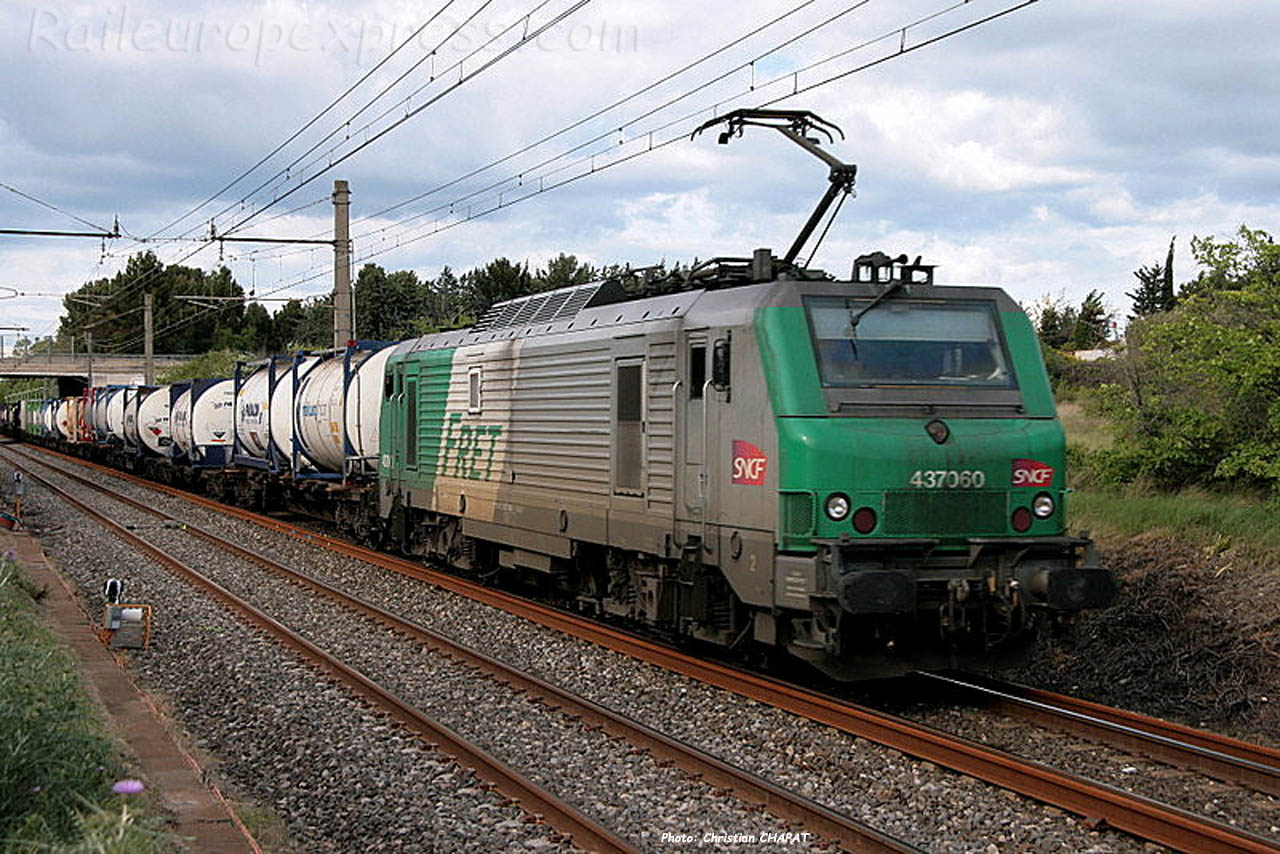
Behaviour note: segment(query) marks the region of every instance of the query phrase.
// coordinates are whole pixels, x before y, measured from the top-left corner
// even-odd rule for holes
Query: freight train
[[[839,679],[862,678],[939,665],[986,665],[1018,659],[1040,632],[1069,626],[1076,613],[1109,604],[1116,584],[1087,537],[1067,532],[1065,444],[1035,332],[1019,306],[999,289],[936,285],[932,266],[874,253],[858,258],[847,281],[795,263],[799,240],[783,259],[761,249],[748,258],[711,260],[640,294],[615,279],[526,296],[495,305],[473,326],[396,343],[353,342],[344,350],[277,357],[242,366],[233,378],[187,381],[157,388],[104,387],[65,400],[29,401],[2,414],[21,434],[257,508],[286,506],[325,516],[363,542],[409,555],[446,562],[465,574],[529,584],[573,607],[675,639],[812,666]],[[795,113],[743,116],[746,125],[785,115],[786,129],[812,145]],[[834,164],[831,187],[852,177]]]

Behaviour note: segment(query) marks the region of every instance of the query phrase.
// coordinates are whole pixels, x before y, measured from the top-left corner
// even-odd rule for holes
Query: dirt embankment
[[[1127,539],[1100,542],[1105,563],[1118,571],[1122,593],[1111,609],[1082,616],[1073,641],[1043,645],[1030,666],[1015,676],[1021,681],[1268,744],[1280,745],[1280,562],[1248,557],[1236,550],[1193,546],[1168,533],[1153,533]]]

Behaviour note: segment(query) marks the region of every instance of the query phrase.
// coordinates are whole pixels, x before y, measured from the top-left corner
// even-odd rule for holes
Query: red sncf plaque
[[[734,440],[732,450],[732,483],[736,484],[757,485],[763,485],[767,466],[767,457],[758,447],[751,443],[741,440]]]
[[[1012,476],[1011,483],[1013,487],[1022,487],[1049,486],[1053,478],[1054,470],[1051,466],[1034,460],[1026,459],[1014,459],[1012,463]]]

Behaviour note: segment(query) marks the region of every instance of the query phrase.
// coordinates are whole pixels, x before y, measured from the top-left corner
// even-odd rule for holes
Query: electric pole
[[[93,333],[86,331],[85,336],[88,361],[88,381],[90,389],[94,386],[93,359]]]
[[[144,385],[154,385],[155,378],[153,312],[153,292],[149,286],[144,292]]]
[[[349,218],[350,196],[347,180],[335,180],[332,198],[334,207],[334,255],[335,259],[334,278],[333,317],[334,327],[333,345],[336,350],[345,347],[348,341],[354,339],[354,310],[351,283],[351,247],[349,235]]]

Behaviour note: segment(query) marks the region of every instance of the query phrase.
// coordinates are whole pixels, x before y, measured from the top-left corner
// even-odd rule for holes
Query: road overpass
[[[145,362],[143,355],[97,355],[53,353],[0,358],[0,378],[55,378],[88,382],[98,385],[115,384],[139,384],[143,382]],[[190,355],[156,355],[154,359],[156,370],[160,371],[194,358]]]

